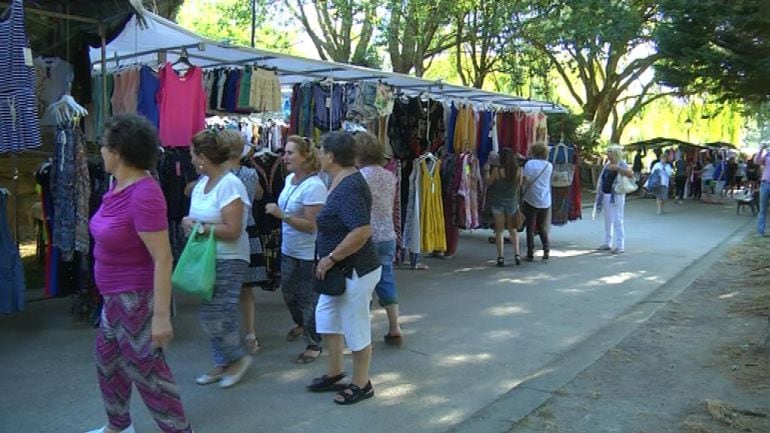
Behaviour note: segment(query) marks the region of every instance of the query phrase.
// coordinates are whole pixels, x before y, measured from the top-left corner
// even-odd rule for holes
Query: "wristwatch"
[[[292,215],[290,214],[284,214],[283,219],[284,222],[288,222],[291,219]]]
[[[327,257],[334,263],[338,263],[338,260],[334,258],[333,253],[334,252],[330,252]]]
[[[205,232],[205,223],[202,223],[198,228],[198,234],[199,234],[203,235]]]

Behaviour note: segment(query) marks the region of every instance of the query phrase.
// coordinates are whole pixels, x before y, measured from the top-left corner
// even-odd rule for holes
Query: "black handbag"
[[[339,296],[345,293],[346,289],[346,282],[345,280],[349,270],[342,260],[342,262],[337,263],[327,271],[323,280],[318,280],[316,269],[313,270],[313,290],[318,293],[330,296]],[[314,256],[315,256],[315,263],[317,267],[319,261],[317,247]]]
[[[316,293],[332,296],[339,296],[345,293],[346,287],[346,270],[339,265],[335,265],[327,271],[323,280],[319,280],[315,274],[314,275],[313,289]]]

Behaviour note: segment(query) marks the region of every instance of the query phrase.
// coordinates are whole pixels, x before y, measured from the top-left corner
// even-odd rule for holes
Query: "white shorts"
[[[320,334],[339,334],[344,335],[348,348],[353,351],[361,351],[371,344],[371,330],[370,303],[374,289],[380,279],[382,268],[378,268],[360,278],[354,270],[352,279],[346,279],[346,289],[344,294],[337,296],[320,295],[316,308],[316,332]]]

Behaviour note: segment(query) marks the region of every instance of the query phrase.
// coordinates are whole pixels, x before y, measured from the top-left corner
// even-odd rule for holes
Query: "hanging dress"
[[[40,127],[37,115],[37,106],[35,94],[35,73],[31,55],[29,50],[24,21],[24,8],[22,0],[13,0],[6,12],[0,19],[0,78],[0,146],[0,153],[17,152],[27,149],[39,147],[41,143]]]
[[[445,252],[447,248],[440,172],[441,160],[435,160],[432,167],[428,168],[427,157],[420,162],[421,174],[421,203],[420,207],[421,227],[421,248],[423,252]]]

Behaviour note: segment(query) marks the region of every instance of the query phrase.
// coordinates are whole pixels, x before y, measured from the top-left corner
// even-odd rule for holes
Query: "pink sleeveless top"
[[[160,83],[157,95],[160,121],[159,135],[162,145],[166,147],[190,147],[192,136],[205,128],[205,96],[201,68],[193,66],[181,77],[168,63],[161,68],[159,75]]]

